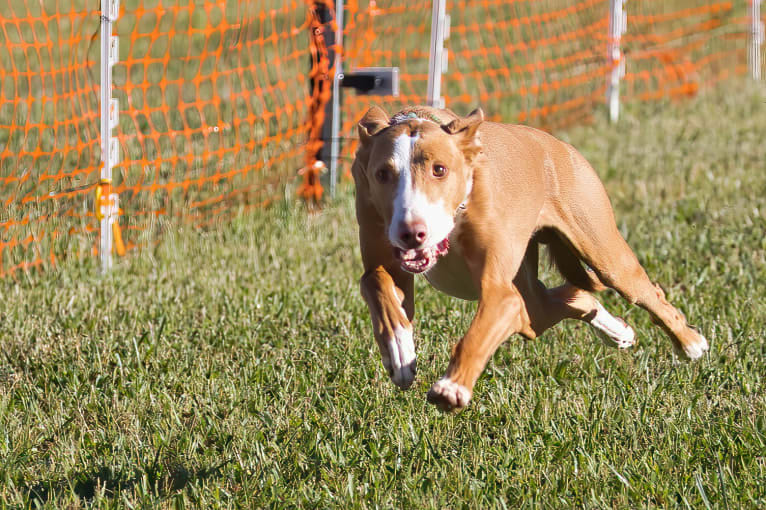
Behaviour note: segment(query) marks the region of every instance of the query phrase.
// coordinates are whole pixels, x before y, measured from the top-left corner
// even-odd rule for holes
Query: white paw
[[[472,395],[470,390],[459,384],[445,377],[444,377],[432,385],[427,395],[427,400],[444,411],[450,411],[454,409],[464,408],[470,401]]]
[[[408,389],[413,383],[416,373],[416,357],[412,329],[398,326],[394,329],[394,337],[387,340],[381,350],[382,361],[392,381],[401,389]]]
[[[623,320],[610,314],[599,302],[596,302],[596,315],[591,319],[590,324],[598,330],[603,335],[600,335],[604,344],[610,347],[625,348],[632,347],[635,343],[635,331]]]
[[[698,338],[697,342],[684,345],[683,350],[682,355],[690,360],[695,360],[703,356],[709,349],[709,344],[705,337],[697,334]]]

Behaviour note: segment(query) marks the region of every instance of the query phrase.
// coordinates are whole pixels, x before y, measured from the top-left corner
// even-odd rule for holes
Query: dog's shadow
[[[106,497],[112,498],[124,491],[131,490],[145,479],[152,494],[158,498],[168,496],[185,488],[191,483],[220,476],[223,468],[233,460],[229,459],[215,466],[207,468],[190,469],[178,462],[162,462],[128,471],[116,469],[109,466],[102,466],[94,470],[79,472],[68,478],[35,482],[31,484],[18,483],[30,508],[36,504],[45,504],[56,496],[63,496],[72,492],[84,501],[91,501],[101,490]]]

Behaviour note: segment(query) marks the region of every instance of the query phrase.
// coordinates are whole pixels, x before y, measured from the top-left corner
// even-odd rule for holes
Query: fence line
[[[113,133],[119,145],[119,163],[114,165],[110,189],[119,195],[119,230],[128,251],[155,243],[175,221],[206,228],[281,197],[286,183],[308,199],[321,199],[320,160],[327,157],[321,138],[335,71],[330,56],[337,48],[322,35],[337,28],[319,13],[335,9],[332,0],[122,0],[113,31],[120,39],[118,63],[114,65],[111,97],[116,98],[120,117]],[[0,277],[56,264],[63,258],[90,258],[100,251],[95,199],[101,176],[100,115],[100,6],[80,0],[0,0]],[[440,91],[448,107],[464,113],[480,104],[492,118],[556,129],[587,121],[606,106],[607,79],[616,64],[608,57],[610,0],[477,0],[469,3],[448,0],[446,8],[451,17],[448,69]],[[761,64],[764,55],[754,56],[759,24],[750,19],[760,2],[630,0],[627,4],[627,30],[619,42],[626,65],[619,92],[624,103],[683,98]],[[345,0],[344,67],[399,66],[401,96],[373,98],[391,111],[404,104],[425,103],[427,91],[431,0]],[[342,160],[346,168],[355,148],[353,125],[372,100],[347,93],[343,99]]]

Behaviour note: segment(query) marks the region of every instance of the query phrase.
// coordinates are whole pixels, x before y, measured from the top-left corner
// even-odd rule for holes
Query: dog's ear
[[[481,143],[478,136],[478,128],[484,120],[484,114],[481,108],[477,108],[471,112],[468,116],[456,119],[447,124],[442,126],[442,129],[449,134],[460,137],[459,141],[461,148],[467,156],[471,157],[478,153],[481,149]]]
[[[377,106],[372,106],[358,123],[358,133],[360,141],[364,145],[368,143],[370,138],[385,128],[389,125],[389,119],[388,115],[384,110]]]

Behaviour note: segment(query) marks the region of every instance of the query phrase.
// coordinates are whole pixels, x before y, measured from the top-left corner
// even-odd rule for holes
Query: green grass
[[[533,342],[514,337],[502,346],[479,381],[471,404],[462,414],[444,415],[425,402],[425,391],[445,370],[450,346],[466,329],[476,305],[446,298],[418,280],[416,337],[420,372],[411,392],[397,391],[382,368],[357,283],[361,271],[350,187],[344,187],[337,201],[314,216],[290,201],[239,218],[215,231],[197,232],[165,224],[167,234],[159,246],[123,260],[109,277],[99,278],[91,261],[69,261],[54,269],[0,281],[0,507],[65,507],[239,507],[558,508],[694,507],[754,508],[766,506],[766,360],[764,284],[766,280],[766,193],[764,92],[735,81],[717,93],[680,104],[631,107],[616,128],[601,122],[561,134],[582,150],[601,175],[612,197],[620,228],[653,278],[712,342],[709,356],[687,365],[674,358],[669,340],[639,311],[610,294],[601,295],[606,307],[629,320],[638,333],[639,345],[624,353],[602,347],[591,330],[579,323],[564,323]]]

